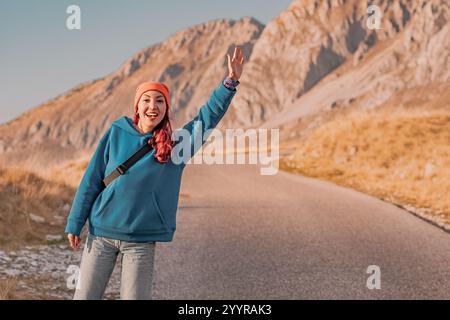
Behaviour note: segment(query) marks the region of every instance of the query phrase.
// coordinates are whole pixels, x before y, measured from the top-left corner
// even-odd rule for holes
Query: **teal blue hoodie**
[[[89,232],[97,236],[102,236],[114,239],[135,242],[146,242],[155,241],[168,242],[172,241],[176,227],[176,217],[182,173],[186,165],[186,159],[190,159],[198,149],[198,142],[194,143],[200,137],[202,145],[206,140],[204,134],[206,130],[214,128],[225,114],[237,89],[229,89],[221,82],[194,118],[182,127],[190,133],[189,142],[191,154],[180,163],[174,156],[167,163],[160,163],[154,157],[155,149],[148,153],[124,173],[118,177],[105,187],[102,180],[139,149],[147,143],[148,139],[152,137],[152,132],[142,134],[133,126],[132,119],[126,116],[122,116],[114,121],[101,138],[84,174],[75,195],[67,221],[65,232],[79,236],[87,220],[89,221]],[[181,140],[174,143],[174,148],[178,144]]]

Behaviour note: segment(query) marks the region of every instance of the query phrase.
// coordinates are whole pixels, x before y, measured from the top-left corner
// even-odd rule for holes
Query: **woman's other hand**
[[[235,81],[239,80],[241,76],[243,69],[244,56],[241,49],[239,47],[235,47],[233,58],[230,57],[230,54],[227,54],[228,60],[228,76],[234,80]]]
[[[81,242],[81,238],[78,236],[72,234],[68,234],[68,237],[67,235],[71,248],[74,250],[78,250]]]

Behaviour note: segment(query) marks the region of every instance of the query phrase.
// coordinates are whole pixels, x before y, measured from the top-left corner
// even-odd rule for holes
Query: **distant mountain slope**
[[[2,157],[15,162],[24,160],[32,156],[36,157],[36,162],[51,162],[78,157],[82,151],[92,150],[103,133],[113,120],[122,115],[132,116],[132,109],[135,90],[139,83],[145,81],[164,81],[171,90],[171,104],[176,122],[175,127],[182,124],[196,114],[197,110],[206,100],[227,73],[226,52],[232,53],[234,46],[241,46],[247,59],[264,26],[251,17],[244,17],[238,21],[225,19],[215,20],[179,31],[163,41],[142,50],[129,59],[116,71],[103,78],[85,83],[23,114],[19,117],[0,127],[0,150]]]
[[[392,1],[344,0],[294,0],[290,6],[265,27],[250,16],[237,21],[221,19],[212,21],[179,31],[164,41],[142,50],[125,62],[118,70],[103,78],[83,84],[43,105],[25,113],[14,121],[0,127],[0,152],[17,161],[32,154],[40,159],[53,160],[56,153],[58,160],[76,157],[80,151],[91,150],[111,121],[123,114],[130,115],[134,90],[139,82],[152,79],[166,82],[171,87],[172,109],[175,113],[176,127],[193,117],[226,72],[226,54],[235,44],[243,47],[246,57],[246,64],[239,91],[218,128],[272,127],[281,129],[281,141],[299,136],[333,118],[352,109],[365,110],[380,107],[407,91],[426,87],[431,98],[439,92],[438,88],[450,80],[450,3],[444,0]],[[381,11],[381,30],[370,30],[367,26],[367,7],[371,4],[378,5]]]

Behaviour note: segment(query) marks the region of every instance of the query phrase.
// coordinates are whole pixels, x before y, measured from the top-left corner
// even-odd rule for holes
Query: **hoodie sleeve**
[[[78,188],[75,195],[67,221],[65,232],[79,236],[84,225],[90,213],[91,208],[95,200],[104,188],[103,182],[105,171],[109,156],[109,139],[111,128],[109,128],[100,140],[96,149],[90,161]]]
[[[236,88],[228,88],[225,86],[223,81],[221,81],[220,85],[216,87],[207,101],[199,110],[196,116],[182,127],[181,131],[185,131],[189,137],[190,157],[184,157],[183,166],[185,166],[187,161],[194,156],[197,151],[204,143],[207,139],[207,136],[204,136],[205,131],[215,128],[226,112],[230,104],[232,99],[237,92]],[[181,146],[184,146],[184,137],[181,142]]]

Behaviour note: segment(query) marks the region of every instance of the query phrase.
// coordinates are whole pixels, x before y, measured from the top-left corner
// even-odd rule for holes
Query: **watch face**
[[[234,81],[233,79],[229,78],[227,78],[226,81],[228,83],[234,85],[238,84],[238,81]]]

